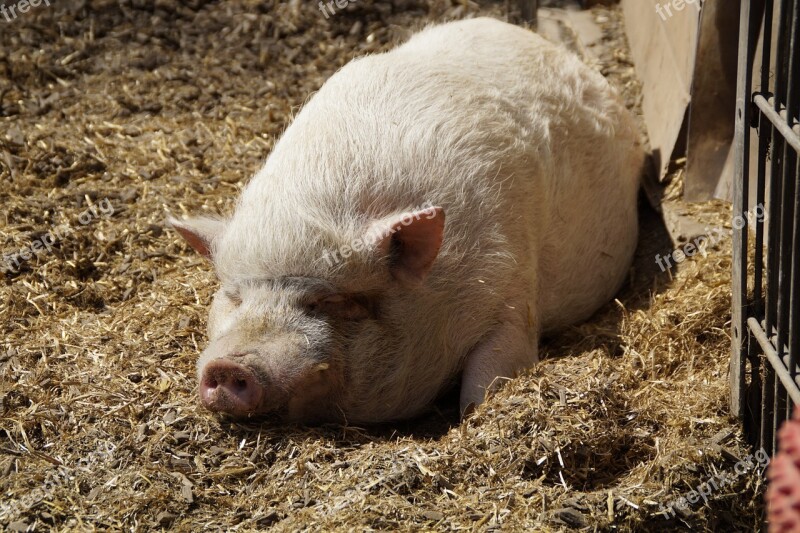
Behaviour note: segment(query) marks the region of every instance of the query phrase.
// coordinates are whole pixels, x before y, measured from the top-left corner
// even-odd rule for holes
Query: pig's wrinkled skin
[[[569,53],[526,30],[483,17],[428,28],[391,52],[354,60],[330,78],[302,110],[274,148],[265,165],[245,189],[230,220],[199,219],[170,222],[200,252],[212,259],[221,283],[209,313],[209,344],[198,362],[201,403],[213,410],[240,416],[274,413],[293,421],[366,423],[405,418],[418,414],[461,375],[461,410],[481,402],[488,387],[535,364],[540,334],[586,319],[616,293],[626,277],[637,240],[637,192],[644,155],[633,120],[603,77]],[[357,244],[378,223],[398,230],[375,243]],[[358,249],[333,262],[329,257],[344,246]]]

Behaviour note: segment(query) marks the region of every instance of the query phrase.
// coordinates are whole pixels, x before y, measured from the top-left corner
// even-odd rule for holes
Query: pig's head
[[[256,229],[270,223],[259,216],[236,213],[230,221],[201,218],[179,221],[171,218],[170,223],[196,251],[213,262],[221,285],[214,297],[208,322],[209,343],[197,362],[200,403],[208,409],[235,416],[272,415],[293,421],[364,420],[373,417],[363,414],[363,403],[382,395],[391,396],[397,412],[401,403],[384,380],[408,380],[397,374],[397,351],[408,333],[397,327],[403,317],[391,315],[410,312],[386,302],[396,302],[398,295],[421,287],[439,252],[443,237],[444,213],[441,207],[430,206],[351,224],[347,230],[294,221],[285,231],[301,232],[276,238]]]

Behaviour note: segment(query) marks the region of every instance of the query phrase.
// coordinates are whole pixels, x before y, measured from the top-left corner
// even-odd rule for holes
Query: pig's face
[[[326,276],[324,269],[311,275],[272,275],[268,268],[259,275],[245,275],[230,264],[215,261],[221,285],[214,297],[208,323],[209,343],[197,364],[200,403],[208,409],[240,417],[255,415],[275,415],[283,419],[310,422],[349,419],[347,391],[383,387],[383,373],[378,364],[371,372],[354,372],[353,367],[386,355],[392,344],[390,310],[383,303],[398,287],[421,283],[434,260],[441,244],[444,215],[440,207],[411,213],[382,223],[395,230],[365,239],[363,251],[348,258],[363,273],[354,275],[343,257],[340,264],[328,263],[338,275]],[[213,241],[225,230],[226,222],[197,219],[171,223],[203,256],[212,257]],[[372,351],[384,352],[372,357]],[[364,383],[353,383],[360,378]]]
[[[336,411],[340,401],[348,340],[360,329],[360,323],[373,317],[373,303],[366,295],[343,295],[323,279],[298,277],[281,277],[224,284],[214,297],[209,319],[209,335],[211,342],[198,361],[198,376],[201,403],[210,409],[236,415],[273,413],[292,420],[327,420],[341,417]]]

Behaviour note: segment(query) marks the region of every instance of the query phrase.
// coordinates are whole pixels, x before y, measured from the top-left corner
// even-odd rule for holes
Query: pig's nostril
[[[245,380],[241,379],[237,379],[236,381],[235,379],[234,386],[238,389],[244,389],[247,387],[247,383]]]

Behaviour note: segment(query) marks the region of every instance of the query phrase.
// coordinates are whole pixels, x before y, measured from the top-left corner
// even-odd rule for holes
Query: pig
[[[389,52],[355,59],[335,73],[304,106],[270,152],[265,164],[244,189],[231,216],[169,220],[194,249],[212,262],[220,284],[211,304],[208,325],[209,342],[197,364],[200,403],[209,410],[237,417],[266,416],[292,422],[378,423],[418,416],[449,388],[460,385],[460,410],[466,414],[483,401],[487,391],[536,364],[540,336],[586,319],[615,295],[627,277],[637,240],[637,198],[644,153],[634,119],[605,78],[570,53],[527,30],[489,18],[477,18],[428,27]]]

